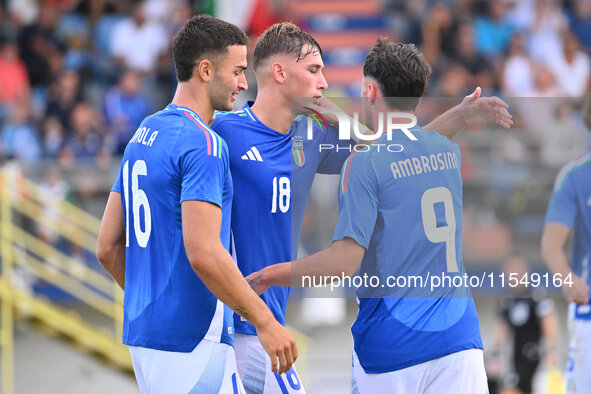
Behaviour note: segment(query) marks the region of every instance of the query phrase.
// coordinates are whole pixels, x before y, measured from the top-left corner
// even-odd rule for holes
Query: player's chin
[[[215,110],[222,111],[231,111],[233,108],[233,100],[228,99],[227,101],[223,102],[220,101],[214,108]]]

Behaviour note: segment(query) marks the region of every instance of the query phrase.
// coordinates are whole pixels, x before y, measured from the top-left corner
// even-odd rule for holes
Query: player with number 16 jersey
[[[232,181],[228,164],[228,150],[224,141],[203,122],[195,112],[188,108],[169,104],[165,109],[145,119],[126,148],[119,176],[112,189],[120,193],[123,202],[127,244],[127,259],[125,285],[123,339],[124,344],[177,352],[190,352],[205,337],[213,341],[232,345],[232,311],[215,297],[194,272],[185,254],[181,222],[181,202],[189,200],[208,201],[222,208],[222,224],[220,237],[224,246],[229,250]],[[158,237],[149,237],[152,231],[158,231]]]

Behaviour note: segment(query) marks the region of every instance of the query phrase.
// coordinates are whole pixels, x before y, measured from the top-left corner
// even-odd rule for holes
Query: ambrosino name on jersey
[[[442,152],[434,154],[417,156],[393,162],[390,165],[392,173],[395,179],[427,173],[451,169],[459,169],[459,161],[457,155],[451,152]]]

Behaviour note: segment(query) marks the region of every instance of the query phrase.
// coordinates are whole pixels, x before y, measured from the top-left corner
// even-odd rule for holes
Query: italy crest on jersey
[[[292,153],[295,163],[300,167],[304,165],[305,161],[305,159],[303,147],[303,136],[294,136],[292,139]]]

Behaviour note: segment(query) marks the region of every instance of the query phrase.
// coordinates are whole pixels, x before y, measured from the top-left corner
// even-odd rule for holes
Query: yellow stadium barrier
[[[15,220],[15,216],[27,217],[38,228],[59,236],[80,248],[94,254],[100,221],[95,217],[65,201],[48,200],[41,188],[23,177],[16,166],[7,166],[0,174],[0,337],[2,394],[12,394],[14,390],[14,348],[13,325],[16,311],[22,311],[24,315],[34,318],[55,331],[72,339],[77,343],[101,356],[120,368],[131,371],[132,365],[128,350],[121,342],[123,292],[104,271],[100,272],[58,250],[49,242],[22,228]],[[110,322],[108,327],[97,327],[89,325],[81,316],[51,301],[14,287],[15,271],[16,267],[28,275],[46,282],[72,296],[85,306],[106,316]]]

